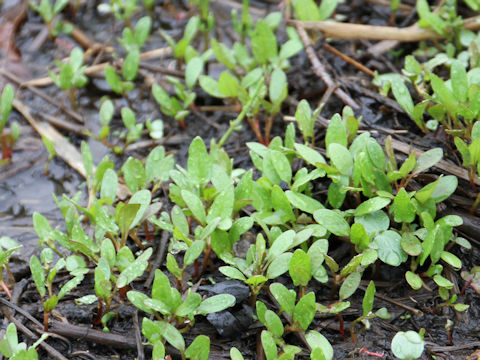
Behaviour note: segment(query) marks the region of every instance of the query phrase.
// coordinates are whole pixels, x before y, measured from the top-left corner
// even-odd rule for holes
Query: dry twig
[[[310,41],[307,34],[305,30],[300,23],[296,23],[296,28],[299,35],[305,47],[305,50],[310,61],[312,65],[312,69],[315,74],[324,81],[328,88],[337,86],[331,77],[326,70],[323,64],[319,60],[310,44]],[[334,91],[335,95],[339,97],[344,103],[354,109],[358,109],[359,105],[343,90],[337,87]]]

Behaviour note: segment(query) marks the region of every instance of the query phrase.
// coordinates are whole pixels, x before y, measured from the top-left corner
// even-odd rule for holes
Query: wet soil
[[[339,318],[334,316],[317,316],[311,328],[327,336],[335,350],[335,359],[393,359],[389,344],[397,331],[426,329],[427,350],[423,359],[466,359],[479,348],[480,314],[480,296],[468,287],[458,300],[471,306],[466,313],[458,313],[446,307],[434,315],[431,310],[441,301],[436,294],[426,290],[412,291],[404,281],[403,274],[406,269],[394,269],[384,265],[379,271],[377,292],[398,304],[376,298],[375,308],[386,307],[392,316],[389,320],[373,319],[368,330],[361,324],[356,325],[356,344],[349,336],[350,323],[361,315],[363,292],[359,290],[351,299],[352,306],[343,313],[345,336],[341,335]],[[57,157],[50,163],[48,175],[44,170],[47,153],[39,137],[19,113],[14,112],[11,117],[22,125],[22,135],[15,146],[12,162],[0,168],[0,236],[9,236],[23,245],[23,251],[12,258],[11,269],[17,281],[17,304],[40,321],[42,316],[41,304],[30,277],[28,262],[31,255],[39,252],[38,239],[32,225],[32,213],[41,212],[53,226],[62,226],[63,218],[51,194],[72,196],[79,191],[85,192],[85,180],[66,163]],[[362,127],[381,139],[391,133],[402,142],[426,148],[444,145],[436,139],[422,135],[395,103],[379,96],[369,77],[327,51],[319,44],[315,50],[333,77],[361,106],[355,115],[362,116]],[[181,130],[176,122],[161,114],[142,76],[136,82],[137,90],[129,96],[140,122],[161,117],[165,123],[165,137],[157,144],[163,144],[168,152],[174,153],[178,164],[185,166],[189,143],[199,134],[208,145],[210,138],[220,138],[236,114],[226,112],[194,113],[187,118],[187,129]],[[41,40],[43,27],[41,18],[29,9],[27,15],[14,37],[20,60],[13,71],[26,80],[46,76],[54,60],[67,56],[75,41],[63,34],[58,41]],[[138,355],[136,347],[128,342],[136,330],[134,318],[143,316],[131,306],[121,305],[116,309],[117,316],[110,326],[111,333],[125,336],[126,350],[115,344],[104,344],[81,338],[52,337],[47,342],[71,359],[135,359]],[[204,318],[199,318],[195,326],[185,337],[188,344],[197,334],[208,334],[212,343],[210,359],[227,359],[230,347],[237,346],[248,360],[257,357],[257,336],[262,328],[258,322],[234,323],[236,331],[226,331],[225,327],[232,315],[238,322],[242,317],[246,301],[242,301],[230,314],[223,315],[217,328]],[[101,96],[108,95],[114,99],[116,108],[128,105],[126,101],[112,93],[102,78],[95,78],[78,96],[83,125],[76,123],[53,105],[25,89],[16,94],[41,119],[47,114],[96,132],[99,128],[98,111]],[[292,59],[292,68],[288,72],[290,101],[282,110],[283,115],[293,115],[298,101],[305,98],[316,105],[327,90],[324,83],[315,76],[306,55],[302,53]],[[70,19],[97,43],[115,44],[123,25],[107,16],[100,16],[96,10],[97,2],[80,2],[80,8]],[[371,44],[365,41],[332,41],[336,48],[355,57],[373,71],[385,72],[398,71],[402,68],[401,59],[388,52],[375,59],[366,53]],[[90,327],[95,314],[95,306],[76,306],[73,300],[92,290],[92,279],[88,278],[75,291],[64,299],[55,310],[55,321],[65,320],[74,325]],[[356,0],[339,5],[338,12],[352,22],[387,26],[390,16],[390,7]],[[155,6],[154,29],[162,28],[175,37],[179,35],[188,17],[188,2],[157,1]],[[245,143],[256,140],[253,131],[244,123],[243,131],[234,132],[225,147],[237,167],[251,168]],[[97,164],[107,153],[119,165],[130,155],[142,158],[154,145],[126,152],[125,157],[117,157],[99,142],[70,131],[59,130],[78,146],[81,140],[88,140]],[[473,226],[465,229],[464,234],[474,245],[471,251],[453,249],[466,269],[480,265],[480,251],[474,235],[480,218],[472,217]],[[216,11],[217,33],[227,42],[232,40],[222,28],[231,26],[229,15],[232,4],[227,1],[212,1],[212,9]],[[333,95],[328,100],[322,114],[326,120],[342,109],[343,103]],[[278,1],[251,1],[257,17],[264,11],[278,11]],[[311,285],[319,303],[331,303],[329,286]],[[39,89],[69,108],[68,99],[53,86]],[[167,46],[156,30],[147,42],[145,50]],[[408,26],[416,20],[412,15],[398,14],[396,25]],[[450,199],[446,207],[464,213],[468,212],[468,206]],[[199,90],[196,105],[219,104]],[[273,128],[274,135],[282,135],[286,124],[278,117]],[[317,144],[321,147],[325,129],[319,124],[316,130]],[[2,3],[0,18],[9,7],[19,5],[15,0]],[[171,57],[151,63],[172,68]],[[459,290],[465,285],[457,273],[451,275]],[[288,335],[288,341],[301,347],[305,346],[293,335]],[[395,49],[409,53],[415,45],[401,45]],[[416,316],[397,303],[419,310],[422,315]],[[121,129],[121,118],[114,118],[113,128]],[[448,320],[454,321],[449,336],[445,327]],[[40,349],[40,359],[50,359],[50,355]],[[158,73],[149,73],[157,80],[164,76]],[[270,299],[261,297],[263,301],[275,308]],[[135,283],[134,287],[142,290],[142,283]],[[220,275],[217,271],[204,277]],[[5,318],[1,326],[5,327],[8,322]],[[458,187],[468,187],[465,182]]]

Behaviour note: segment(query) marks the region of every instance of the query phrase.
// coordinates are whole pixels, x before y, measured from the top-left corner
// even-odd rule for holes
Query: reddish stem
[[[344,327],[344,321],[342,315],[339,313],[336,314],[339,320],[339,332],[342,338],[342,340],[344,340],[346,339]],[[356,342],[356,339],[354,339],[354,342]]]

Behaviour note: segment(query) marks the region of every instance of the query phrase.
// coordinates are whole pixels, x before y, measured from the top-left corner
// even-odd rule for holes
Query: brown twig
[[[312,65],[312,69],[315,74],[329,87],[336,86],[333,80],[326,70],[323,64],[319,60],[310,44],[310,40],[305,30],[300,22],[296,22],[295,24],[298,33],[303,43],[308,57]],[[344,103],[354,109],[358,109],[360,107],[346,92],[339,88],[334,90],[335,95],[339,97]]]
[[[416,24],[408,27],[402,28],[387,26],[378,26],[359,24],[323,21],[305,21],[289,20],[288,24],[310,30],[316,30],[321,32],[326,38],[347,39],[382,40],[395,40],[403,42],[416,42],[424,40],[428,40],[441,39],[443,36],[428,28],[421,28]],[[478,30],[480,26],[479,20],[480,16],[476,16],[464,20],[464,29],[471,30]]]
[[[324,42],[324,46],[326,50],[339,57],[343,59],[343,60],[359,69],[361,71],[372,77],[375,77],[375,73],[362,64],[330,45],[326,42]]]

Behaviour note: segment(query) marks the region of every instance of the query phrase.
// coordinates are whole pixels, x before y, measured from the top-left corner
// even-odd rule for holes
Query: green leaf
[[[244,358],[238,349],[234,347],[233,346],[230,350],[230,356],[231,360],[244,360]]]
[[[448,88],[443,80],[439,77],[432,73],[430,74],[431,80],[431,85],[434,92],[436,98],[438,102],[444,106],[449,113],[455,114],[458,109],[458,103],[455,102],[456,98],[452,91]]]
[[[346,129],[342,119],[339,114],[335,114],[331,119],[325,136],[325,146],[327,150],[327,156],[331,157],[330,145],[335,144],[333,143],[346,147],[348,143],[348,137]]]
[[[262,347],[263,347],[266,360],[276,360],[277,358],[278,353],[276,344],[272,334],[269,331],[263,330],[261,334]]]
[[[417,359],[421,357],[423,353],[424,349],[424,342],[420,335],[412,330],[405,332],[398,332],[392,340],[391,347],[393,354],[397,357],[401,359]],[[422,1],[422,2],[426,0],[419,0],[418,2]]]
[[[313,137],[314,131],[314,121],[309,103],[304,99],[300,101],[297,107],[295,115],[295,119],[301,132],[306,141],[309,137]],[[311,148],[308,147],[306,148],[313,151]],[[283,46],[282,49],[283,51]]]
[[[313,320],[316,311],[315,296],[314,292],[309,292],[301,298],[295,307],[294,311],[293,320],[298,323],[303,330],[307,330],[307,329]]]
[[[398,192],[394,199],[393,206],[394,220],[399,223],[411,223],[415,218],[415,209],[410,199],[410,197],[404,188],[401,188]]]
[[[174,256],[170,253],[168,253],[167,256],[167,268],[170,273],[176,277],[174,278],[181,280],[183,273],[178,264]]]
[[[295,13],[298,20],[305,21],[319,21],[323,18],[316,3],[312,0],[297,0],[292,2],[293,4]]]
[[[375,246],[378,251],[379,258],[384,262],[392,266],[399,266],[403,262],[407,260],[408,256],[404,251],[401,246],[401,237],[398,233],[394,231],[389,230],[375,236],[374,242]]]
[[[405,111],[405,112],[413,117],[414,107],[413,101],[408,89],[403,80],[395,78],[391,83],[392,88],[392,92],[395,98],[400,105]]]
[[[261,64],[265,64],[269,61],[273,61],[278,55],[278,51],[277,40],[273,31],[264,20],[259,20],[255,28],[255,31],[252,37],[251,43],[252,53],[257,62]]]
[[[275,211],[279,212],[283,222],[291,221],[295,221],[295,217],[294,213],[287,196],[283,191],[277,184],[272,187],[271,195],[272,205]]]
[[[202,301],[202,302],[196,311],[197,314],[206,315],[208,314],[222,311],[234,305],[236,300],[235,301],[235,297],[229,294],[219,294],[221,295],[216,295],[208,298]]]
[[[204,62],[202,58],[200,57],[194,57],[187,63],[185,71],[185,80],[186,84],[189,89],[192,89],[203,70]]]
[[[345,278],[340,288],[339,293],[340,300],[344,300],[348,298],[354,294],[360,284],[362,274],[358,272],[353,272]]]
[[[271,159],[274,167],[280,179],[284,181],[288,184],[290,184],[292,176],[292,171],[290,163],[285,155],[279,151],[274,150],[270,150]]]
[[[328,148],[328,154],[330,158],[332,165],[342,173],[342,174],[350,176],[352,174],[353,166],[353,159],[351,154],[346,147],[340,144],[336,143],[331,143]]]
[[[194,340],[187,349],[185,353],[186,357],[193,360],[208,360],[209,355],[210,351],[210,340],[208,336],[202,335],[198,335]]]
[[[452,63],[450,75],[452,89],[455,96],[458,101],[462,103],[467,103],[468,87],[467,73],[464,66],[462,65],[460,61],[455,61]]]
[[[423,283],[419,275],[418,275],[411,271],[407,271],[405,274],[405,276],[406,280],[411,287],[415,290],[419,290],[422,286]]]
[[[302,286],[306,287],[312,276],[312,268],[309,257],[302,249],[297,249],[294,253],[290,261],[289,268],[289,273],[292,279],[295,286]]]
[[[30,259],[30,270],[36,287],[39,293],[42,298],[44,297],[46,293],[45,282],[45,273],[39,260],[34,254]]]
[[[126,240],[130,227],[134,220],[140,208],[141,204],[124,204],[120,209],[118,213],[118,217],[117,221],[122,235],[122,239]]]
[[[273,243],[268,251],[265,261],[269,262],[269,261],[273,260],[288,250],[293,242],[295,235],[295,231],[289,230],[277,237]]]
[[[382,197],[375,197],[365,201],[357,207],[354,213],[355,216],[364,216],[364,215],[372,213],[382,209],[386,206],[391,202],[391,199]]]
[[[270,310],[265,311],[265,320],[266,326],[270,332],[272,332],[276,337],[280,337],[283,335],[284,329],[281,319],[279,318],[277,314]]]
[[[327,209],[320,209],[315,211],[313,215],[318,224],[322,225],[324,227],[329,231],[334,234],[338,236],[348,236],[350,232],[350,227],[348,223],[341,214],[335,211]]]
[[[418,238],[413,234],[412,233],[404,232],[402,235],[401,246],[404,251],[409,255],[412,256],[417,256],[421,254],[422,248],[421,244]]]
[[[221,266],[219,269],[220,272],[226,276],[230,278],[235,279],[242,281],[244,281],[247,279],[243,273],[239,270],[233,267],[229,266]]]
[[[312,352],[317,349],[321,349],[323,356],[325,360],[332,360],[334,355],[333,347],[332,346],[327,339],[327,338],[317,331],[311,330],[306,334],[306,338],[307,342],[312,349]],[[320,359],[319,357],[315,359]]]
[[[186,317],[194,313],[194,311],[198,308],[202,301],[202,297],[198,294],[194,293],[189,290],[188,294],[185,299],[182,303],[175,311],[175,315],[179,317]]]
[[[270,101],[275,105],[280,106],[281,102],[287,97],[287,79],[285,74],[282,70],[277,68],[272,72],[269,85],[269,93]]]
[[[162,321],[158,322],[156,322],[161,330],[160,334],[165,338],[167,342],[171,344],[171,345],[182,353],[185,351],[185,343],[182,334],[172,325],[166,322]]]
[[[450,265],[456,270],[460,270],[462,266],[462,262],[458,257],[451,253],[446,251],[442,251],[441,255],[441,259]]]
[[[143,252],[140,256],[126,268],[121,272],[117,279],[117,284],[116,284],[119,289],[124,287],[142,275],[148,266],[148,260],[154,250],[150,247]]]
[[[275,258],[274,259],[269,265],[267,269],[266,276],[269,279],[275,279],[280,276],[284,274],[289,269],[289,265],[291,258],[293,254],[289,252],[287,252],[282,254]]]
[[[216,80],[209,76],[201,75],[199,78],[199,83],[202,89],[210,95],[217,98],[224,98],[225,96],[219,89],[219,85],[217,81]]]
[[[280,306],[280,311],[285,311],[288,315],[292,316],[294,311],[295,306],[296,294],[294,290],[289,290],[282,284],[278,283],[274,283],[270,285],[270,290],[272,294]]]
[[[308,164],[315,166],[319,163],[326,164],[326,160],[325,159],[320,153],[309,147],[305,145],[295,143],[295,148],[299,156],[305,160]]]
[[[115,171],[109,168],[105,172],[102,181],[100,193],[100,198],[109,200],[112,205],[116,198],[117,191],[118,187],[118,177]]]
[[[187,190],[182,190],[181,193],[183,199],[188,207],[192,213],[194,218],[199,221],[200,225],[205,225],[206,219],[206,215],[205,208],[200,198],[195,194]]]
[[[218,42],[215,38],[211,38],[210,41],[211,47],[215,56],[217,60],[231,70],[235,68],[236,61],[231,51],[225,44],[221,43]]]
[[[132,304],[136,307],[142,311],[149,314],[153,314],[152,310],[149,306],[145,305],[145,300],[149,300],[149,297],[141,292],[137,291],[130,291],[127,293],[127,297]]]
[[[442,159],[443,155],[443,150],[440,148],[435,148],[430,150],[429,150],[424,153],[420,155],[416,162],[416,165],[414,169],[414,173],[417,174],[422,172],[434,166]]]
[[[136,50],[131,50],[127,55],[124,61],[122,68],[122,75],[124,79],[128,81],[132,81],[136,78],[138,71],[140,59],[140,54],[139,50],[135,49]]]
[[[205,245],[204,241],[200,240],[195,240],[190,246],[185,253],[184,258],[184,265],[183,263],[184,268],[189,265],[193,264],[194,261],[200,256],[203,251]]]
[[[125,182],[132,193],[134,193],[141,189],[145,185],[146,175],[145,170],[140,160],[129,157],[122,167],[122,170]]]
[[[221,74],[218,81],[218,89],[223,96],[230,98],[235,98],[237,97],[239,93],[240,85],[237,79],[230,74],[229,72],[225,71],[221,73]]]
[[[376,290],[375,285],[373,281],[370,281],[370,282],[365,293],[362,304],[363,311],[363,315],[364,317],[370,313],[372,311],[374,302],[374,297]]]
[[[198,135],[192,142],[189,147],[187,167],[188,167],[188,172],[191,178],[196,182],[202,185],[206,184],[210,181],[211,171],[211,165],[212,163],[203,141]]]

